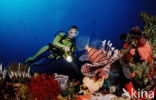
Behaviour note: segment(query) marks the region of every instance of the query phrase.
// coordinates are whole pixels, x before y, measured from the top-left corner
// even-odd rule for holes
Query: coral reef
[[[133,100],[131,99],[138,100],[155,99],[156,81],[156,16],[150,16],[145,12],[140,13],[140,17],[144,25],[144,29],[141,29],[137,26],[132,28],[129,33],[125,33],[121,34],[120,38],[124,43],[122,50],[115,49],[110,41],[106,42],[106,40],[102,41],[102,48],[98,49],[87,45],[85,47],[87,54],[84,54],[79,57],[79,60],[82,61],[81,71],[84,76],[82,80],[69,79],[69,76],[55,73],[53,75],[41,74],[36,72],[32,74],[31,68],[25,65],[20,63],[14,62],[5,67],[0,64],[0,100]],[[144,95],[139,94],[144,90]],[[151,91],[151,99],[149,95]],[[83,44],[89,44],[88,42]]]

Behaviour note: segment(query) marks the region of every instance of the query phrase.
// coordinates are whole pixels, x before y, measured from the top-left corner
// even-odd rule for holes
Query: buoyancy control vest
[[[54,58],[58,58],[63,56],[65,52],[64,51],[64,46],[66,46],[70,48],[70,51],[73,57],[75,50],[75,39],[71,39],[66,36],[65,33],[66,32],[62,32],[60,33],[57,35],[56,35],[52,44],[50,42],[49,45],[49,49],[51,53],[52,55],[53,53]]]

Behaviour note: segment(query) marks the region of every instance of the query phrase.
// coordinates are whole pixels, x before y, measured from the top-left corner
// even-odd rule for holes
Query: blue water
[[[88,36],[90,40],[102,40],[106,39],[111,41],[116,48],[122,48],[122,43],[119,39],[120,34],[124,32],[128,33],[130,29],[134,26],[138,25],[142,28],[143,26],[139,18],[138,14],[142,11],[146,11],[152,15],[156,13],[156,0],[0,0],[0,62],[3,62],[4,66],[6,66],[11,62],[16,61],[21,62],[28,57],[32,56],[42,47],[53,41],[54,35],[57,31],[67,31],[68,27],[72,25],[76,25],[79,29],[79,36],[76,38],[83,36]],[[37,71],[50,73],[54,71],[53,69],[47,70],[50,67],[46,67],[42,68],[36,68]],[[74,70],[81,67],[75,63],[73,69],[73,65],[66,66],[65,68],[62,66],[63,69],[69,68]],[[56,62],[51,68],[55,66],[56,71],[57,69],[58,71],[61,65]],[[61,62],[63,61],[58,61]]]

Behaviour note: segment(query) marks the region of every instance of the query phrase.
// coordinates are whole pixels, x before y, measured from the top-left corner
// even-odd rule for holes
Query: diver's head
[[[78,28],[75,26],[71,26],[68,30],[69,39],[70,38],[75,38],[78,34]]]

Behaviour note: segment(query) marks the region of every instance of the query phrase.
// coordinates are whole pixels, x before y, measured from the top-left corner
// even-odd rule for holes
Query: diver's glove
[[[66,46],[65,45],[63,49],[68,52],[69,50],[70,52],[70,48]]]

